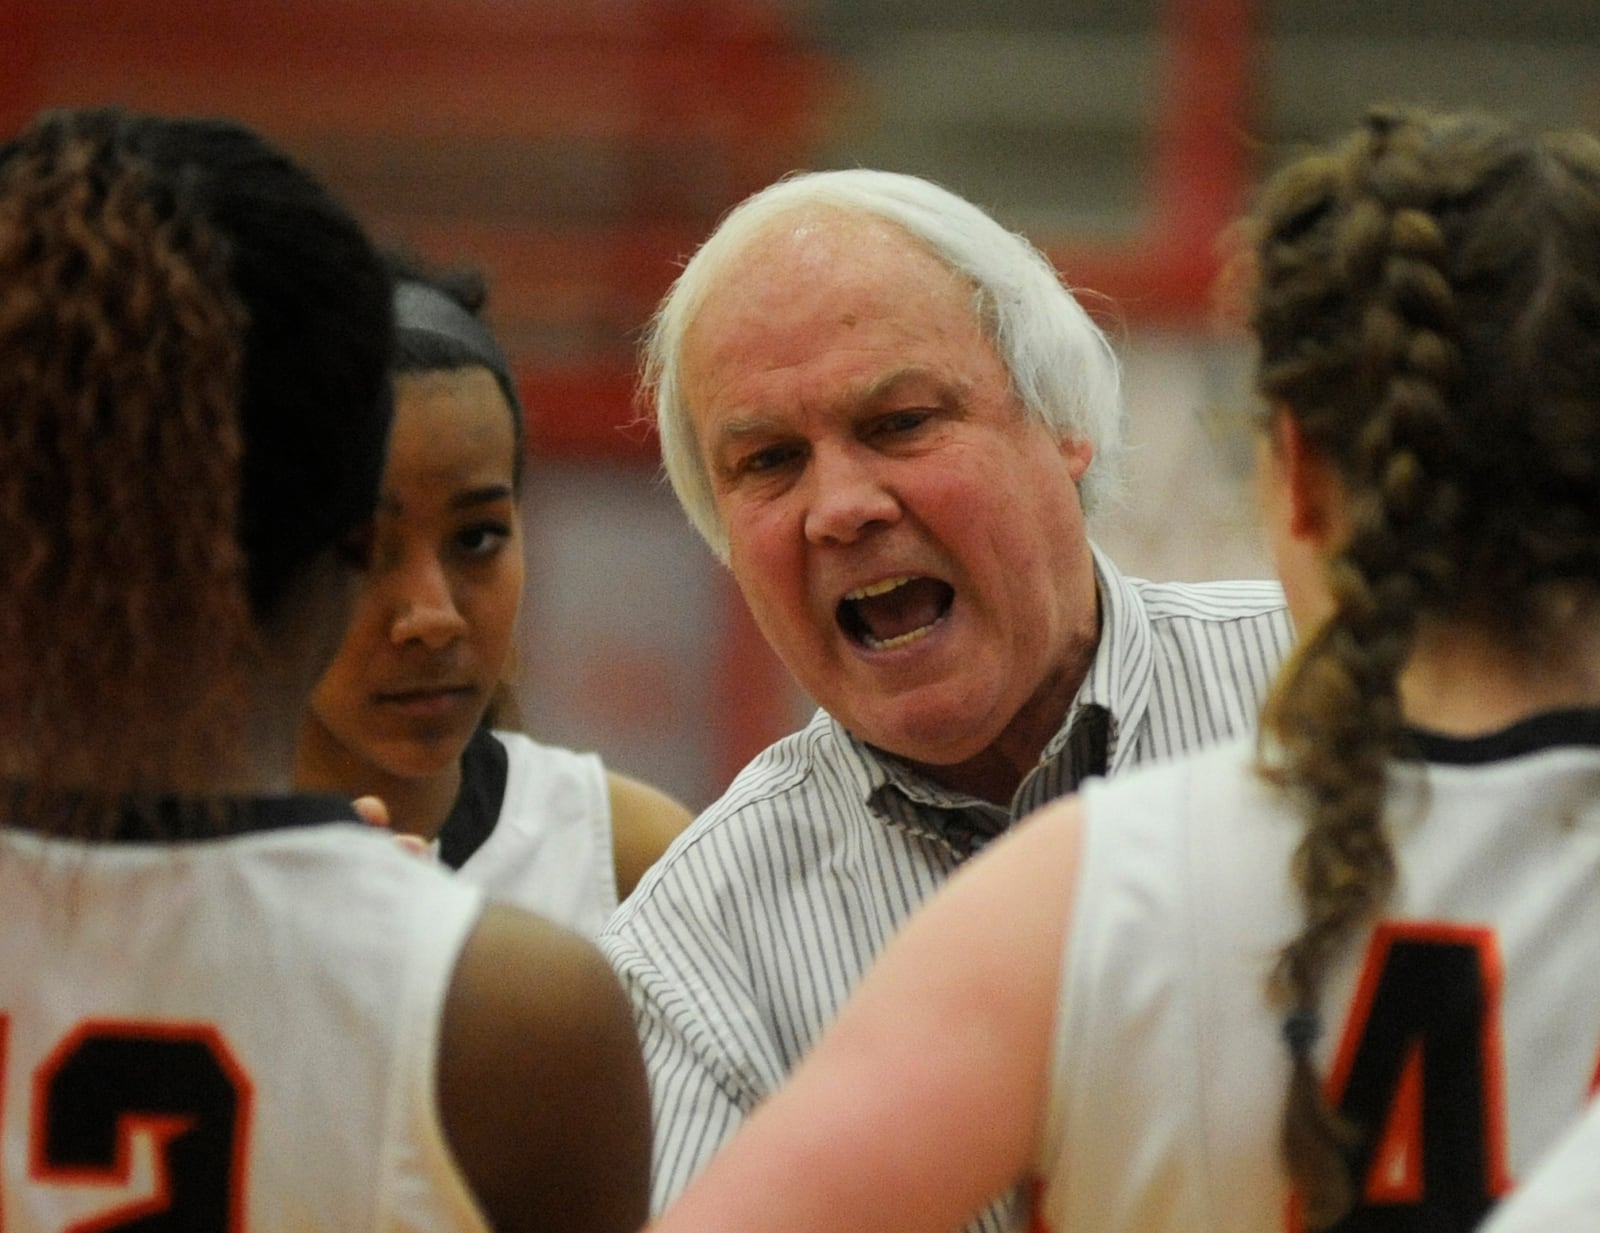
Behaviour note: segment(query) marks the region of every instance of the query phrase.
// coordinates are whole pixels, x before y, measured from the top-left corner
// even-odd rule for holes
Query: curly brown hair
[[[390,411],[386,371],[393,339],[387,280],[365,233],[308,175],[246,128],[226,121],[150,117],[108,108],[47,112],[0,149],[0,699],[0,775],[27,796],[14,814],[59,801],[67,811],[27,822],[43,830],[104,831],[128,800],[155,797],[189,781],[244,736],[246,676],[263,651],[262,637],[300,572],[372,513]]]
[[[79,786],[92,758],[94,784],[109,795],[148,791],[169,780],[177,753],[237,734],[239,669],[256,640],[236,529],[241,443],[237,418],[244,311],[228,282],[226,246],[189,202],[177,198],[164,210],[149,165],[117,147],[114,132],[47,123],[25,134],[0,172],[0,428],[0,541],[7,545],[0,567],[0,647],[0,735],[18,760],[12,771],[37,788]]]
[[[1423,619],[1465,623],[1526,648],[1548,634],[1551,598],[1600,583],[1600,142],[1580,134],[1535,134],[1487,117],[1384,109],[1342,142],[1294,161],[1268,181],[1250,224],[1254,273],[1252,327],[1259,344],[1257,388],[1274,412],[1292,416],[1311,449],[1336,467],[1347,496],[1348,534],[1326,571],[1334,611],[1284,668],[1265,710],[1258,763],[1263,776],[1286,791],[1306,821],[1292,869],[1303,906],[1303,928],[1279,953],[1271,988],[1284,1007],[1294,1070],[1284,1120],[1284,1155],[1313,1229],[1335,1224],[1352,1202],[1347,1150],[1358,1129],[1345,1125],[1326,1102],[1310,1053],[1320,992],[1329,965],[1390,894],[1396,869],[1383,818],[1390,760],[1412,758],[1397,681]]]

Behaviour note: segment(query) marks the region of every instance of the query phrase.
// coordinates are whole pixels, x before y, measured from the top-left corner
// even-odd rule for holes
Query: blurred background
[[[1600,4],[1593,0],[766,0],[0,0],[0,126],[10,133],[42,106],[93,103],[230,115],[252,124],[321,173],[382,241],[485,272],[492,289],[488,315],[512,356],[530,418],[529,575],[518,669],[522,698],[536,736],[586,749],[703,807],[753,752],[804,720],[811,706],[765,649],[729,579],[680,516],[632,397],[638,331],[680,263],[733,202],[789,170],[865,164],[924,175],[963,193],[1047,250],[1123,354],[1130,419],[1129,500],[1097,521],[1093,534],[1130,573],[1196,579],[1266,573],[1248,487],[1248,352],[1212,306],[1221,232],[1263,169],[1296,143],[1344,130],[1376,101],[1494,109],[1549,126],[1600,128]]]

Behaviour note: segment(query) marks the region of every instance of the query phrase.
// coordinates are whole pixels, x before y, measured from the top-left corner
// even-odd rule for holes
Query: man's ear
[[[1273,414],[1270,430],[1278,464],[1281,468],[1289,505],[1288,531],[1294,537],[1325,548],[1343,532],[1342,490],[1333,466],[1309,444],[1298,421],[1284,409]]]
[[[1094,457],[1094,445],[1084,437],[1069,436],[1058,438],[1058,447],[1067,464],[1070,476],[1075,484],[1081,481]]]

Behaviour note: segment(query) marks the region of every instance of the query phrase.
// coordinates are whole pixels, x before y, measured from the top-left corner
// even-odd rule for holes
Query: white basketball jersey
[[[1324,988],[1318,1062],[1333,1103],[1367,1132],[1351,1158],[1360,1206],[1339,1229],[1467,1233],[1584,1107],[1600,1058],[1600,713],[1547,715],[1478,742],[1427,740],[1429,765],[1400,767],[1391,778],[1390,830],[1398,859],[1398,883],[1384,920],[1363,932]],[[1089,787],[1081,874],[1067,954],[1037,1223],[1058,1233],[1276,1233],[1297,1227],[1277,1137],[1289,1070],[1279,1011],[1264,992],[1276,952],[1299,931],[1300,913],[1286,873],[1302,828],[1252,772],[1250,742],[1237,742],[1191,759]]]
[[[1594,1099],[1576,1127],[1568,1132],[1559,1145],[1546,1155],[1498,1208],[1480,1233],[1591,1233],[1600,1228],[1600,1099]]]
[[[494,829],[458,870],[461,877],[483,888],[491,897],[543,915],[589,938],[597,937],[618,902],[609,794],[603,765],[599,756],[540,744],[519,733],[498,730],[492,734],[507,749],[508,769],[504,797]]]
[[[207,1230],[443,1231],[487,1228],[445,1142],[435,1106],[435,1058],[441,1008],[457,956],[481,909],[481,892],[397,848],[387,836],[357,824],[323,823],[195,842],[78,844],[0,830],[0,1227],[7,1233],[53,1233],[76,1228]]]

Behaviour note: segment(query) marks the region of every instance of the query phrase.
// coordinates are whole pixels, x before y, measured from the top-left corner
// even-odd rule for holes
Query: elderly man
[[[667,472],[690,518],[731,570],[767,639],[821,709],[806,727],[762,752],[692,826],[611,920],[601,942],[631,993],[651,1075],[656,1121],[655,1204],[664,1205],[796,1063],[898,925],[966,857],[1025,813],[1096,775],[1184,751],[1248,727],[1291,634],[1279,587],[1271,583],[1153,584],[1126,578],[1089,543],[1084,514],[1113,482],[1121,414],[1117,364],[1104,338],[1035,248],[959,197],[913,177],[861,170],[795,176],[756,194],[731,213],[690,262],[660,307],[646,347],[645,387],[653,394]],[[1006,1227],[1003,1203],[974,1227]]]

